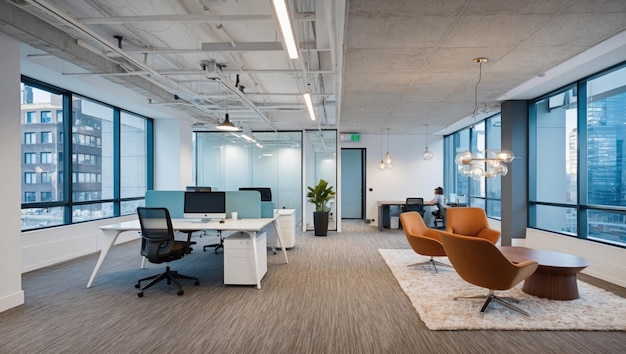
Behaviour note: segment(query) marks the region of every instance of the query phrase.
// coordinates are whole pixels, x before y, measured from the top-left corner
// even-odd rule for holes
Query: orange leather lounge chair
[[[415,211],[400,213],[400,219],[407,239],[411,247],[416,253],[421,255],[430,256],[430,260],[411,265],[431,264],[436,273],[437,271],[437,264],[441,266],[450,266],[447,264],[435,261],[433,257],[445,257],[446,255],[445,251],[439,237],[440,232],[436,230],[428,228],[425,224],[420,214]]]
[[[462,279],[469,283],[488,289],[488,293],[484,295],[465,297],[458,297],[454,299],[487,299],[479,312],[483,313],[491,302],[496,302],[510,309],[529,316],[527,312],[504,300],[519,302],[514,299],[495,296],[495,291],[501,291],[510,289],[533,274],[539,265],[536,261],[529,260],[517,263],[513,263],[506,258],[496,246],[486,239],[476,237],[456,235],[442,232],[440,238],[448,257],[454,268]]]
[[[447,209],[446,214],[446,232],[458,235],[473,236],[485,239],[493,244],[497,243],[500,237],[500,231],[490,228],[488,222],[485,212],[482,208],[472,207],[452,207]]]

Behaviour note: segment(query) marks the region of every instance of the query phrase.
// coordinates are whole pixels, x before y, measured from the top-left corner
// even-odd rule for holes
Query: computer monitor
[[[184,218],[199,218],[205,221],[212,219],[226,219],[226,192],[186,191],[184,197]]]
[[[212,187],[206,186],[187,186],[186,189],[186,191],[197,191],[210,192],[212,191]]]
[[[248,190],[250,190],[259,191],[261,195],[261,201],[272,201],[272,197],[271,188],[265,187],[242,187],[238,189],[241,191]]]

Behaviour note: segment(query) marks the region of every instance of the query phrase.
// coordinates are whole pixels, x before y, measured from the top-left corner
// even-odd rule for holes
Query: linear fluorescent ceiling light
[[[256,142],[256,140],[249,136],[245,134],[241,134],[241,137],[248,141],[249,142],[254,142],[252,143]]]
[[[303,94],[307,110],[309,113],[311,120],[315,121],[317,119],[316,118],[312,102],[311,95],[308,93]]]
[[[273,10],[274,8],[274,13],[278,20],[283,39],[283,43],[287,49],[287,52],[290,59],[298,59],[299,57],[298,50],[295,39],[294,32],[289,12],[287,5],[286,0],[272,0]]]

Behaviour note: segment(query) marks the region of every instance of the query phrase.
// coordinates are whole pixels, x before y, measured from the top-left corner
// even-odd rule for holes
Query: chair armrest
[[[440,242],[441,242],[441,240],[440,236],[441,230],[431,229],[433,228],[429,228],[425,230],[424,236],[435,239],[436,240]]]
[[[184,231],[180,231],[187,234],[187,237],[185,250],[185,254],[189,254],[190,252],[190,246],[196,242],[193,242],[192,244],[191,238],[193,233],[202,230],[186,230]]]
[[[478,237],[489,240],[492,244],[496,244],[499,239],[500,239],[501,233],[501,232],[494,229],[486,228],[485,228],[481,230],[477,236]]]
[[[538,262],[531,260],[527,260],[519,263],[514,263],[514,266],[519,269],[519,270],[516,276],[512,281],[512,287],[524,280],[531,276],[536,270],[538,266]]]

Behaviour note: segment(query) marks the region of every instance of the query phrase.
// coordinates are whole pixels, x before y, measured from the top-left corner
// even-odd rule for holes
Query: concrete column
[[[527,225],[528,205],[527,201],[528,189],[528,101],[504,101],[501,105],[501,117],[502,127],[501,148],[512,151],[516,157],[510,165],[508,174],[502,178],[502,196],[501,200],[502,216],[501,228],[502,234],[500,243],[504,246],[510,246],[512,238],[525,238]]]
[[[21,224],[20,220],[21,188],[21,167],[20,86],[20,46],[17,40],[0,33],[0,78],[0,108],[0,151],[0,165],[4,169],[0,175],[0,194],[3,198],[0,207],[0,312],[15,307],[24,303],[24,295],[21,282]]]

